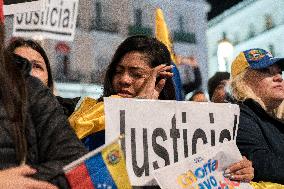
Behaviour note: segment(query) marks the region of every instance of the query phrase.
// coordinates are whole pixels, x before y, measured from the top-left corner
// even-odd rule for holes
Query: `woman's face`
[[[46,66],[44,59],[40,54],[40,53],[33,49],[29,47],[19,47],[15,49],[14,53],[20,56],[29,60],[32,65],[32,70],[31,75],[35,77],[36,77],[42,81],[44,85],[48,86],[48,74]]]
[[[226,99],[226,93],[225,88],[228,82],[228,80],[225,80],[221,81],[215,89],[213,93],[211,101],[215,103],[224,103]]]
[[[132,98],[136,96],[138,96],[137,95],[141,89],[145,81],[145,79],[149,77],[151,73],[152,69],[149,64],[149,60],[145,57],[145,55],[138,52],[129,52],[120,61],[115,69],[114,76],[112,81],[112,85],[116,94],[122,97],[127,98]]]
[[[279,66],[277,65],[273,65],[265,69],[257,70],[252,70],[249,85],[258,97],[260,97],[267,107],[272,105],[278,106],[284,99],[284,83],[282,77],[282,72]]]

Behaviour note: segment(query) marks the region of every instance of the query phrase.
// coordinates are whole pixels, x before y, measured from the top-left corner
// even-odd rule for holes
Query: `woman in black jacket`
[[[282,76],[282,74],[284,59],[275,58],[268,52],[262,49],[251,49],[241,52],[239,55],[234,61],[232,65],[232,84],[231,82],[234,97],[238,100],[241,109],[237,139],[237,144],[242,154],[252,161],[255,172],[255,181],[266,181],[284,184],[284,123],[273,116],[273,112],[281,103],[284,99],[284,82]]]
[[[69,188],[61,167],[77,159],[86,153],[86,150],[71,129],[60,105],[49,89],[44,86],[38,79],[29,75],[30,67],[26,59],[17,56],[13,56],[6,52],[4,58],[3,45],[0,49],[0,122],[0,170],[0,174],[1,178],[7,178],[7,175],[16,175],[11,178],[10,184],[7,184],[6,180],[0,180],[0,186],[14,188],[19,185],[19,188],[56,188],[45,182],[40,182],[36,180],[46,181],[55,185],[61,188]],[[3,28],[1,25],[0,39],[4,45]],[[30,167],[18,167],[22,165],[27,165]],[[35,179],[27,178],[28,175]],[[10,63],[15,62],[15,64]]]

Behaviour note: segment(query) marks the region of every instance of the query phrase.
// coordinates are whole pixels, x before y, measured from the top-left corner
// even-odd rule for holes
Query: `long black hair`
[[[26,89],[24,80],[23,76],[20,71],[17,67],[16,64],[12,64],[13,58],[12,54],[8,52],[5,52],[4,45],[4,26],[1,22],[0,27],[0,41],[2,45],[0,45],[0,103],[4,106],[7,118],[11,123],[9,130],[14,141],[16,153],[16,157],[19,162],[20,163],[24,161],[27,153],[27,144],[25,134],[25,127],[26,111],[27,113],[26,106]]]
[[[12,53],[18,48],[21,47],[28,47],[36,51],[43,57],[44,61],[45,64],[47,69],[48,75],[48,82],[47,84],[49,88],[53,91],[54,87],[53,79],[51,71],[50,63],[46,53],[44,49],[42,48],[40,44],[33,40],[29,39],[26,40],[22,38],[17,38],[11,41],[9,45],[8,44],[7,51],[8,51]]]
[[[132,52],[138,52],[144,54],[148,58],[150,66],[153,68],[157,66],[162,64],[171,65],[171,59],[170,54],[166,46],[155,38],[145,36],[141,35],[136,35],[138,36],[133,36],[129,37],[119,45],[106,72],[104,83],[104,88],[103,97],[107,97],[115,94],[112,84],[113,79],[115,72],[116,67],[121,60],[127,53]],[[164,100],[175,100],[175,91],[173,82],[171,79],[167,79],[166,83],[163,89],[160,94],[159,99]]]

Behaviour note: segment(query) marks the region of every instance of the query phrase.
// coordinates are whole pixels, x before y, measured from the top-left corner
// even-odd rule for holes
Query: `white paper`
[[[44,39],[46,38],[64,41],[71,41],[74,39],[75,33],[76,24],[78,8],[78,4],[79,0],[42,0],[42,5],[40,11],[32,11],[18,14],[14,15],[14,21],[13,36],[20,37],[35,37]]]
[[[29,11],[37,11],[39,10],[41,6],[41,1],[43,0],[39,0],[29,1],[23,0],[19,1],[20,3],[11,4],[9,3],[8,5],[8,1],[10,0],[4,0],[4,15],[12,15],[17,13],[21,13]]]
[[[182,161],[160,169],[153,172],[153,175],[159,184],[162,189],[197,189],[218,188],[223,189],[227,188],[242,189],[253,189],[248,183],[242,183],[234,181],[231,181],[223,176],[223,174],[227,167],[232,164],[241,160],[242,158],[240,153],[235,143],[233,142],[226,142],[228,143],[220,144],[215,147],[211,147],[210,149],[206,149],[202,152],[194,155]]]

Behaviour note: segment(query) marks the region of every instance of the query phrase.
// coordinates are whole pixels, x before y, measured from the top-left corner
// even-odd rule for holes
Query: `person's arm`
[[[30,166],[37,169],[37,172],[34,177],[35,178],[53,183],[61,188],[70,188],[63,174],[62,167],[77,159],[88,152],[84,147],[71,128],[64,113],[62,108],[49,89],[44,87],[39,80],[30,76],[27,80],[28,109],[29,108],[28,112],[30,115],[36,132],[38,151],[38,163]]]
[[[267,181],[280,183],[284,184],[284,159],[283,155],[273,153],[270,149],[264,137],[256,119],[252,117],[253,112],[246,111],[242,110],[239,123],[239,127],[237,137],[237,144],[242,154],[252,161],[255,173],[255,181]]]
[[[193,69],[194,77],[194,81],[190,81],[190,80],[186,83],[183,85],[183,88],[186,94],[187,94],[195,90],[196,89],[200,88],[200,87],[202,83],[202,78],[200,70],[198,66],[194,66]]]

